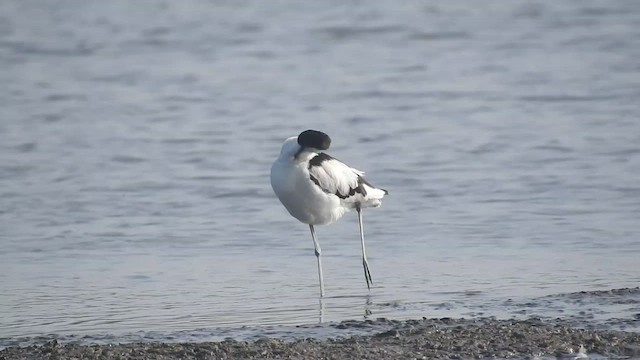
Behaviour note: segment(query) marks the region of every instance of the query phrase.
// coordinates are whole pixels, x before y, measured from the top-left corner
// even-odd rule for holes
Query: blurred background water
[[[336,1],[8,1],[0,4],[0,339],[48,334],[121,334],[141,332],[306,324],[364,318],[390,317],[510,315],[501,301],[577,291],[637,286],[640,278],[640,184],[640,2],[630,1],[460,1],[434,2]],[[381,208],[364,212],[373,285],[370,295],[363,280],[356,215],[351,213],[338,224],[316,228],[323,249],[327,298],[319,305],[314,249],[306,227],[288,215],[269,187],[269,171],[284,139],[312,127],[333,136],[332,155],[366,172],[369,181],[390,191]]]

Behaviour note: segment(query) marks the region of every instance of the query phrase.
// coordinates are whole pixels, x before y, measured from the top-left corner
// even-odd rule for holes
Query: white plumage
[[[316,239],[313,225],[323,225],[335,222],[352,209],[356,209],[358,213],[363,256],[363,264],[367,286],[370,286],[371,278],[366,257],[362,220],[362,207],[379,207],[383,198],[387,191],[373,186],[363,178],[364,173],[345,164],[321,151],[330,148],[330,138],[324,133],[313,130],[306,130],[296,137],[291,137],[285,140],[279,156],[271,167],[271,184],[275,193],[291,215],[300,221],[309,225],[311,231],[317,258],[321,291],[321,296],[324,295],[323,279],[319,244]]]

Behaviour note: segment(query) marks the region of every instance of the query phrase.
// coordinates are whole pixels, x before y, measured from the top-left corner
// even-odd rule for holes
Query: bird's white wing
[[[365,172],[352,168],[338,160],[324,153],[320,153],[309,161],[309,166],[308,168],[311,180],[325,192],[331,194],[335,194],[343,200],[358,193],[363,196],[366,196],[366,191],[362,183],[366,183],[362,177]]]

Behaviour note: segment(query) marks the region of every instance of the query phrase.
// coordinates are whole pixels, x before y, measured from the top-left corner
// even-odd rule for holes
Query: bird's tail
[[[381,205],[383,197],[388,194],[388,191],[383,189],[377,188],[367,182],[364,182],[363,186],[366,192],[366,196],[364,198],[361,202],[361,207],[378,207]]]

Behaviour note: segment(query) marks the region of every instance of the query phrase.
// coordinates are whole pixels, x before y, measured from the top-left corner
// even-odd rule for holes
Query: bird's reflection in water
[[[324,297],[320,296],[322,297],[319,297],[319,324],[322,324],[324,321],[324,312],[325,308]]]
[[[370,293],[365,298],[364,309],[364,314],[363,316],[364,320],[368,320],[373,313],[372,309],[373,303]],[[325,310],[325,297],[319,297],[318,310],[318,323],[321,324],[324,322]]]
[[[365,299],[364,314],[364,320],[365,320],[369,319],[370,315],[374,314],[373,313],[371,309],[371,306],[373,303],[371,299],[371,296],[368,294]]]

